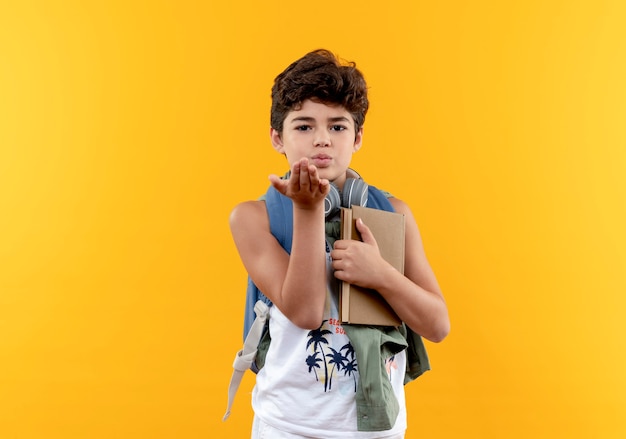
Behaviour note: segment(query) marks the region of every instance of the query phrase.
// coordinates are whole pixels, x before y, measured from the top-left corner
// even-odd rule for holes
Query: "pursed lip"
[[[321,167],[328,166],[332,160],[332,157],[328,155],[324,154],[317,154],[312,157],[312,159],[311,159],[316,166]]]

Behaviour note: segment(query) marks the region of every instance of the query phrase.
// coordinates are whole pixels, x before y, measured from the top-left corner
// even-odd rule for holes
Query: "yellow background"
[[[371,110],[366,119],[364,145],[352,164],[370,182],[409,202],[421,227],[427,251],[449,304],[453,332],[441,345],[428,344],[433,370],[407,388],[410,423],[407,438],[514,438],[541,437],[620,438],[626,436],[626,83],[626,8],[622,1],[368,1],[320,2],[112,1],[0,1],[0,438],[247,438],[252,415],[249,405],[252,376],[245,379],[229,422],[221,422],[233,355],[240,346],[245,275],[228,232],[227,217],[236,202],[257,197],[267,188],[267,174],[286,170],[284,160],[271,149],[268,136],[270,87],[275,74],[309,50],[324,46],[359,64],[371,88]]]

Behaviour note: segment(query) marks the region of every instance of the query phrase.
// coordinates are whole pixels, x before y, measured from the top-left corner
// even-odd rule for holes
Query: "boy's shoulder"
[[[409,205],[407,203],[400,199],[394,196],[392,196],[388,197],[388,199],[396,211],[403,213],[410,209]]]
[[[264,200],[247,200],[237,204],[231,211],[229,220],[231,227],[246,227],[264,220],[267,221],[267,214],[266,205]]]
[[[286,213],[286,210],[291,207],[291,201],[286,197],[280,195],[278,191],[271,186],[269,186],[266,192],[261,195],[256,199],[243,201],[235,205],[231,212],[230,219],[231,227],[243,227],[252,226],[261,227],[269,230],[270,216],[275,217],[278,215]],[[277,208],[280,208],[280,213],[276,213]]]
[[[234,213],[253,213],[257,211],[264,211],[266,207],[265,206],[265,199],[256,199],[254,200],[248,200],[242,201],[236,204],[233,208],[231,212]]]

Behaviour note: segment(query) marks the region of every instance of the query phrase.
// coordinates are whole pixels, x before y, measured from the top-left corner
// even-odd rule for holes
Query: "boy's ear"
[[[357,132],[355,138],[355,142],[353,147],[353,151],[356,152],[361,148],[362,144],[363,131],[363,127],[361,127]]]
[[[284,154],[284,147],[281,135],[282,134],[275,129],[270,127],[270,135],[271,141],[273,146],[276,151],[282,154]]]

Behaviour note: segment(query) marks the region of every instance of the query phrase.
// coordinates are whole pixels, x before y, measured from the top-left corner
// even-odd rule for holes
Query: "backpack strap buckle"
[[[269,307],[262,300],[258,300],[255,304],[254,309],[256,317],[244,342],[244,346],[236,355],[233,364],[233,372],[229,386],[227,409],[222,421],[225,421],[229,417],[232,405],[245,371],[249,369],[253,362],[256,356],[260,340],[262,336],[265,325],[269,316]]]

